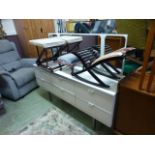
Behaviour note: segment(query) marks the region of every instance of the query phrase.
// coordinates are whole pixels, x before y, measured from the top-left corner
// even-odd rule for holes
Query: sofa
[[[21,58],[14,43],[9,41],[5,39],[1,40],[0,41],[0,93],[5,97],[14,100],[16,100],[22,97],[28,93],[32,90],[37,87],[37,83],[35,77],[33,66],[33,64],[35,64],[36,59]]]

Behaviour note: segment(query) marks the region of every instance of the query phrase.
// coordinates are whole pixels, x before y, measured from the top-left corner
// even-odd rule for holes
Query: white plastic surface
[[[46,38],[40,39],[36,39],[28,41],[30,42],[30,44],[41,47],[46,48],[60,46],[64,45],[78,42],[82,41],[82,37],[78,36],[60,36],[56,37]]]

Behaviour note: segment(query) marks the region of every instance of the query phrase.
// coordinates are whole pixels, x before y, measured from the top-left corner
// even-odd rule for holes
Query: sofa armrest
[[[34,64],[36,64],[36,59],[34,58],[25,58],[21,59],[22,68],[23,67],[33,67]]]

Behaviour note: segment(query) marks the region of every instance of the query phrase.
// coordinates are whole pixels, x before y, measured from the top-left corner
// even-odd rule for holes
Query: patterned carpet
[[[25,135],[89,135],[96,134],[96,133],[85,126],[61,110],[54,106],[48,111],[48,112],[38,119],[31,123],[25,128],[21,130],[18,134]]]

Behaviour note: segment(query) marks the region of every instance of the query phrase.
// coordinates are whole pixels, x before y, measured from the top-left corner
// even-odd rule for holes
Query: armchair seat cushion
[[[18,88],[22,87],[23,86],[31,81],[35,79],[35,76],[33,68],[21,68],[23,69],[18,69],[18,70],[12,73],[11,74],[11,75],[15,82]]]

